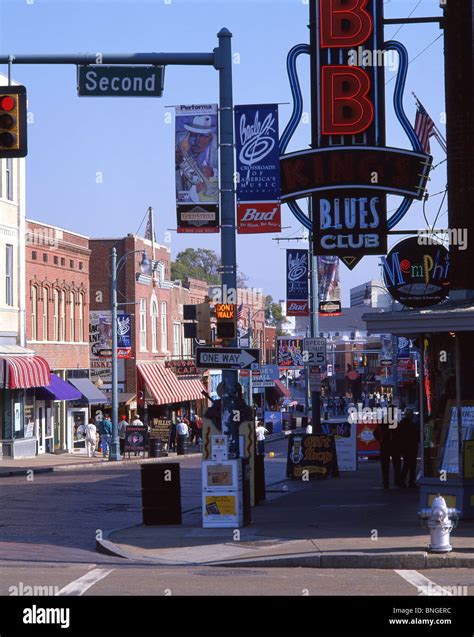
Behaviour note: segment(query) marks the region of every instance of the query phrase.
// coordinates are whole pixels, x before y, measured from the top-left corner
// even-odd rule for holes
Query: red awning
[[[51,384],[50,368],[46,360],[39,356],[21,355],[0,355],[0,359],[6,367],[4,371],[4,387],[11,389],[22,389],[47,386]]]
[[[283,383],[279,380],[275,380],[275,388],[280,395],[286,397],[284,398],[288,398],[292,397],[290,392]]]
[[[183,378],[178,378],[171,369],[166,368],[162,363],[139,363],[136,368],[144,381],[148,389],[153,396],[157,405],[178,403],[203,399],[202,391],[206,389],[199,379]]]

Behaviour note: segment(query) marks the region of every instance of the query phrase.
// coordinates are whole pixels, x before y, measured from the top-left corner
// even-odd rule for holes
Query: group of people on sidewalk
[[[390,489],[390,458],[392,462],[395,486],[402,488],[416,488],[416,476],[417,456],[419,441],[419,430],[412,410],[406,409],[400,422],[379,424],[373,435],[380,444],[380,457],[383,485],[384,489]],[[408,486],[406,482],[408,477]]]

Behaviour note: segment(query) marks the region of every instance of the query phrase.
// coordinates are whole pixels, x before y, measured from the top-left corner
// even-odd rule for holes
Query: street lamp
[[[112,327],[112,438],[109,456],[109,461],[117,461],[121,460],[120,449],[120,445],[118,433],[118,373],[117,350],[117,311],[118,307],[117,298],[117,270],[131,254],[141,253],[142,257],[139,268],[144,274],[149,272],[151,263],[144,250],[138,250],[127,252],[117,261],[117,252],[114,245],[111,252],[111,260],[112,264],[111,271],[111,287]]]

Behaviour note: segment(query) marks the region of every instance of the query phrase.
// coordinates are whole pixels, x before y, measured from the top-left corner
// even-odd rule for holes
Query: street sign
[[[309,367],[309,376],[310,392],[321,392],[321,375],[319,367]]]
[[[303,363],[311,365],[326,365],[326,348],[327,344],[325,338],[305,338],[303,345]]]
[[[261,379],[257,379],[252,381],[253,388],[270,388],[275,386],[275,381],[266,379],[262,380]]]
[[[78,75],[77,84],[78,96],[125,97],[162,97],[164,77],[164,66],[120,66],[88,65],[78,67]]]
[[[196,367],[200,368],[217,369],[257,369],[260,362],[260,349],[254,349],[224,348],[204,347],[196,347]]]

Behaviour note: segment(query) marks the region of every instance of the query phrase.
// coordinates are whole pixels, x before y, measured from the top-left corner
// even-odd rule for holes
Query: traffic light
[[[211,320],[211,309],[208,303],[203,303],[195,305],[183,305],[183,319],[186,321],[192,321],[192,323],[184,323],[184,338],[196,338],[203,341],[210,342],[212,339],[210,318]]]
[[[0,89],[0,158],[23,157],[27,156],[27,109],[26,88],[23,86],[2,86]]]
[[[217,324],[216,337],[225,340],[234,340],[237,336],[237,317],[236,304],[220,303],[215,304],[215,313]]]

